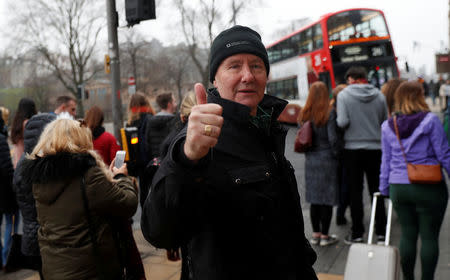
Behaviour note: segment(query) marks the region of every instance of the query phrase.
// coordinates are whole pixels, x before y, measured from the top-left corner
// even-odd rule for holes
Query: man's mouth
[[[251,89],[241,89],[243,90],[239,90],[238,93],[247,94],[252,94],[256,93],[256,91]]]

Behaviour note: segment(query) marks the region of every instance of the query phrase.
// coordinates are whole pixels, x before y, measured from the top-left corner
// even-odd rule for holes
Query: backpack
[[[139,153],[138,162],[143,165],[140,166],[145,167],[146,167],[148,163],[149,163],[151,159],[150,157],[151,153],[150,148],[147,144],[146,134],[148,123],[152,115],[148,114],[145,114],[143,119],[141,120],[140,127],[138,127],[138,133],[139,143],[138,141],[139,149]]]

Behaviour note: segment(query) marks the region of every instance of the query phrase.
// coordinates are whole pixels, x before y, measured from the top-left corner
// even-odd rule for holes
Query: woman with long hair
[[[136,93],[131,96],[128,108],[128,120],[127,122],[128,126],[136,126],[139,122],[143,120],[143,118],[146,114],[155,115],[155,113],[147,98],[144,94],[137,92],[139,93]]]
[[[398,78],[392,78],[384,84],[381,88],[381,92],[385,95],[388,109],[388,114],[390,117],[394,110],[394,94],[399,86],[404,82],[404,81]]]
[[[33,115],[37,114],[35,103],[32,99],[27,98],[23,98],[19,101],[18,108],[15,113],[14,118],[12,122],[11,129],[11,139],[13,146],[14,151],[13,154],[13,165],[15,169],[18,161],[23,153],[24,149],[23,140],[23,133],[25,125],[28,119],[30,119]]]
[[[23,164],[23,172],[32,183],[33,196],[36,200],[37,215],[40,226],[38,233],[39,246],[42,258],[42,271],[45,279],[121,279],[122,273],[120,259],[120,248],[115,240],[115,231],[112,224],[130,218],[135,213],[137,206],[137,190],[131,178],[127,176],[127,168],[125,164],[118,168],[114,167],[114,160],[109,169],[104,163],[101,157],[93,150],[92,137],[89,129],[80,122],[68,119],[59,119],[49,124],[44,130],[38,143]]]
[[[104,160],[105,164],[109,166],[115,157],[117,151],[120,150],[120,146],[117,143],[117,139],[110,133],[105,131],[105,128],[103,127],[104,115],[102,110],[97,106],[92,106],[87,112],[85,116],[85,121],[87,126],[91,131],[92,133],[94,150],[96,150]]]
[[[442,125],[438,117],[431,113],[424,97],[424,90],[421,84],[417,82],[404,82],[399,86],[394,95],[394,110],[395,114],[382,124],[382,157],[379,188],[382,194],[390,197],[402,228],[402,233],[400,243],[400,248],[401,263],[404,279],[409,280],[414,279],[414,269],[417,251],[417,238],[421,237],[421,251],[422,279],[433,280],[439,253],[439,234],[448,201],[448,190],[444,180],[438,184],[414,184],[409,181],[406,162],[414,164],[423,164],[427,165],[440,164],[450,175],[450,149],[446,139]],[[394,120],[397,124],[401,145],[397,138]],[[406,160],[403,156],[402,148],[405,154]]]
[[[311,204],[310,212],[310,216],[313,229],[313,233],[310,242],[314,245],[326,246],[338,242],[337,237],[328,233],[332,215],[332,207],[338,203],[338,164],[337,155],[339,151],[338,144],[336,118],[336,112],[331,104],[327,86],[322,82],[314,82],[310,88],[307,100],[305,105],[301,112],[300,119],[301,125],[307,121],[312,122],[313,136],[313,142],[312,146],[305,154],[305,175],[306,201]]]

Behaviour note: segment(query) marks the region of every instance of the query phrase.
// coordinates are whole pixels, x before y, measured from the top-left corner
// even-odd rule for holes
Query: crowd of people
[[[115,166],[116,152],[121,149],[115,136],[104,130],[104,114],[100,107],[92,106],[86,113],[83,119],[76,120],[76,100],[69,96],[60,96],[56,99],[54,112],[38,113],[34,101],[29,98],[21,98],[11,125],[10,145],[8,139],[8,130],[6,123],[9,110],[2,107],[0,142],[1,189],[0,198],[0,210],[5,219],[5,228],[1,259],[6,273],[19,267],[37,270],[41,279],[89,279],[97,276],[102,279],[122,279],[122,267],[129,268],[126,272],[128,279],[145,279],[145,272],[131,231],[131,218],[136,211],[138,196],[138,186],[133,178],[128,175],[127,165]],[[161,115],[174,118],[175,105],[172,95],[167,93],[157,97],[157,102],[163,112],[156,115],[143,94],[135,94],[131,99],[128,125],[138,125],[135,111],[140,118],[143,113],[156,118]],[[18,231],[18,226],[21,221],[23,225],[20,253],[20,266],[11,263],[12,235]],[[152,133],[157,133],[161,128],[159,143],[153,141],[155,146],[161,144],[172,125],[169,120],[165,124],[153,129]],[[133,166],[136,176],[143,174],[145,167]],[[153,118],[149,118],[144,121],[150,125]],[[144,106],[136,105],[143,100]]]
[[[312,121],[313,138],[312,147],[305,152],[305,177],[306,201],[311,204],[310,213],[313,232],[309,242],[322,246],[326,246],[337,242],[337,236],[328,234],[332,213],[332,207],[337,204],[336,225],[346,224],[345,209],[349,204],[351,215],[351,231],[344,239],[345,243],[350,244],[364,241],[364,225],[363,184],[365,175],[370,196],[377,192],[391,199],[399,219],[402,232],[399,248],[404,279],[414,279],[414,268],[416,260],[418,236],[421,238],[421,255],[422,279],[433,279],[439,253],[439,235],[448,201],[448,190],[444,179],[434,182],[412,182],[408,175],[407,164],[438,165],[449,174],[450,170],[450,157],[449,140],[445,134],[443,125],[439,118],[431,112],[425,100],[425,89],[422,81],[406,81],[396,78],[391,79],[382,86],[381,91],[368,83],[365,69],[361,67],[351,67],[346,73],[347,85],[339,85],[334,89],[331,101],[328,97],[328,89],[324,83],[316,82],[311,85],[308,98],[299,118],[300,126],[307,121]],[[376,205],[375,228],[378,244],[385,244],[386,218],[383,200],[378,200]]]
[[[33,100],[28,98],[21,99],[8,130],[8,109],[1,107],[0,130],[0,212],[6,220],[1,260],[6,269],[12,234],[17,232],[19,222],[23,224],[21,251],[23,266],[38,271],[41,279],[147,279],[131,228],[132,218],[139,204],[142,208],[141,227],[145,239],[156,247],[166,249],[168,258],[182,261],[181,279],[317,279],[313,266],[317,257],[313,246],[327,246],[339,242],[340,237],[329,232],[335,205],[337,226],[347,225],[346,208],[350,209],[351,231],[342,240],[348,244],[363,242],[365,233],[363,193],[365,176],[370,197],[377,191],[392,200],[402,229],[400,245],[401,263],[404,279],[413,279],[418,235],[421,239],[422,279],[433,279],[439,253],[438,238],[448,200],[448,192],[445,179],[436,184],[410,182],[406,164],[438,164],[450,174],[450,150],[441,120],[429,110],[424,96],[437,96],[436,85],[425,85],[423,80],[409,81],[393,78],[379,89],[367,82],[366,68],[350,67],[345,76],[347,85],[339,85],[331,92],[325,83],[318,81],[311,84],[306,102],[298,118],[300,127],[307,122],[312,123],[312,146],[305,151],[305,198],[310,207],[311,237],[306,233],[294,169],[285,156],[286,127],[276,121],[288,102],[265,94],[270,68],[267,52],[258,33],[248,27],[235,26],[220,33],[212,43],[209,62],[211,89],[199,84],[181,100],[177,115],[177,102],[170,92],[156,96],[158,111],[154,110],[146,96],[138,92],[130,97],[126,127],[136,127],[139,140],[137,158],[122,165],[116,165],[116,152],[122,149],[114,135],[105,130],[103,109],[93,105],[81,119],[76,119],[76,100],[69,96],[58,96],[53,113],[39,113]],[[384,243],[387,219],[383,200],[377,200],[375,230],[378,243]],[[448,82],[440,87],[443,96],[450,92]]]

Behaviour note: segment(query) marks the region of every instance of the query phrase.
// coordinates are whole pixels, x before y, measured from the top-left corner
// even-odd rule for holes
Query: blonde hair
[[[425,100],[423,86],[418,82],[412,81],[414,82],[405,82],[401,83],[397,89],[394,94],[394,105],[395,111],[404,114],[412,114],[424,111],[430,111],[430,110]]]
[[[186,122],[191,112],[192,107],[196,105],[197,105],[196,96],[194,91],[189,91],[184,97],[180,106],[180,117],[183,123]]]
[[[107,168],[102,159],[93,149],[92,135],[90,129],[83,125],[78,121],[63,118],[53,121],[46,126],[40,137],[38,142],[32,152],[27,158],[34,160],[38,157],[43,157],[60,153],[85,154],[89,154],[95,158],[97,164],[104,172],[109,179],[112,179],[112,174]]]
[[[6,108],[2,106],[0,106],[1,116],[3,119],[6,126],[8,123],[9,116],[10,112],[9,109]]]

